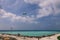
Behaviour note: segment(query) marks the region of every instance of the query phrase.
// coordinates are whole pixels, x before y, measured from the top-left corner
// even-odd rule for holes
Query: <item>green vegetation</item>
[[[57,39],[60,40],[60,36],[58,36]]]
[[[12,40],[16,40],[18,39],[12,38],[9,39]]]

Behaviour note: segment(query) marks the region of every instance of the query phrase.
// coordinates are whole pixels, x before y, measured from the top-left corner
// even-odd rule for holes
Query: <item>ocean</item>
[[[60,33],[60,31],[29,31],[25,30],[27,31],[15,30],[0,30],[0,33],[12,34],[18,34],[18,33],[25,36],[45,36],[55,34]]]

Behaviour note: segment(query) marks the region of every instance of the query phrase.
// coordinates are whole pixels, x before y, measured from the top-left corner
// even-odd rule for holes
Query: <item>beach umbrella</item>
[[[43,37],[40,36],[33,36],[39,40],[39,39]]]

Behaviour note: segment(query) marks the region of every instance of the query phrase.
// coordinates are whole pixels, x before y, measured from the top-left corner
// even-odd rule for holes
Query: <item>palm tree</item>
[[[11,27],[11,30],[13,30],[13,27]]]
[[[11,34],[13,30],[13,27],[10,28]]]

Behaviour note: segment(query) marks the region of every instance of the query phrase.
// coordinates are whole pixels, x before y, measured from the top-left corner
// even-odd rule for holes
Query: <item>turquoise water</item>
[[[25,36],[41,36],[45,35],[45,36],[53,34],[60,33],[60,32],[56,31],[0,31],[0,33],[4,33],[11,34],[18,34],[18,33]]]

